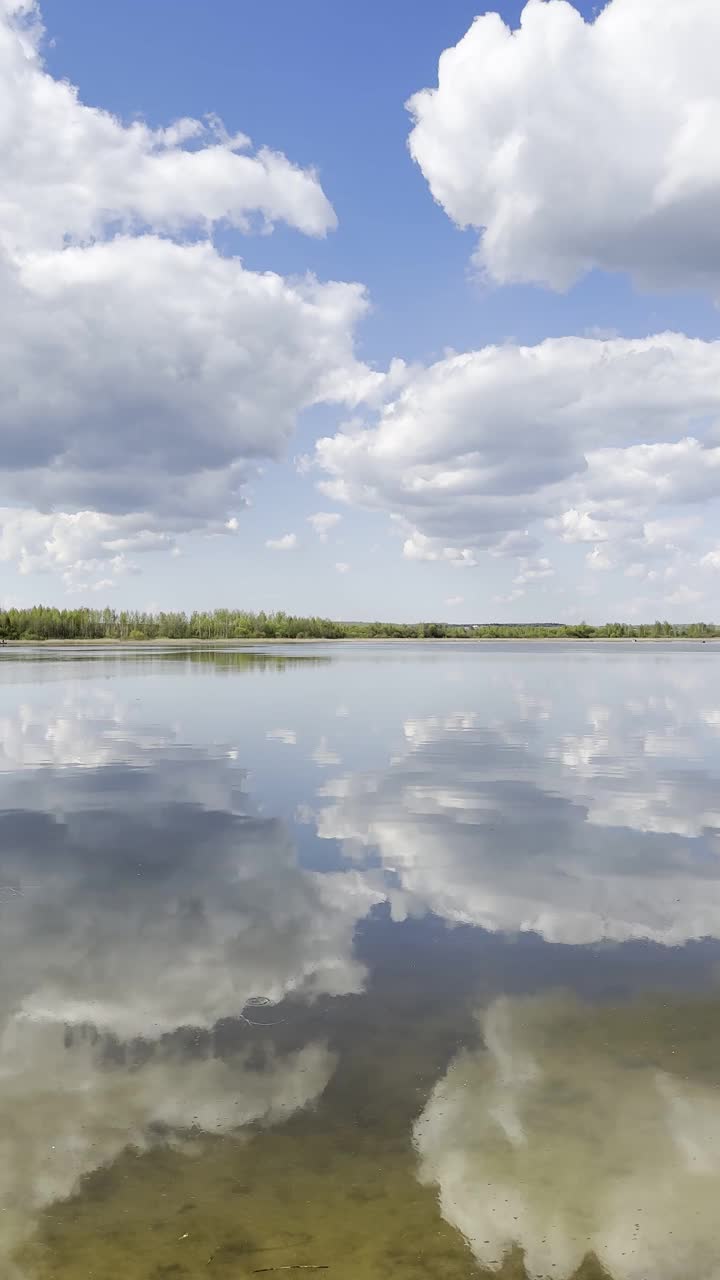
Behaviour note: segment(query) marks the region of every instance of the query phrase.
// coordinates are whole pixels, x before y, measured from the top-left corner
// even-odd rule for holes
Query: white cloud
[[[313,529],[318,536],[321,542],[326,542],[330,531],[335,528],[342,518],[339,513],[319,512],[312,515],[307,518]]]
[[[110,516],[95,511],[59,512],[49,515],[22,508],[0,508],[0,562],[15,561],[21,574],[50,570],[60,572],[67,588],[100,589],[119,577],[137,570],[128,554],[176,549],[171,535],[159,528],[156,518],[130,515]],[[114,578],[92,583],[93,574],[110,571]]]
[[[478,563],[470,548],[458,548],[451,546],[442,546],[438,539],[433,539],[415,530],[410,537],[403,543],[403,554],[406,559],[433,562],[442,561],[450,563],[454,568],[473,567]]]
[[[555,571],[547,557],[537,557],[535,558],[524,558],[520,560],[520,571],[513,579],[513,583],[517,586],[524,586],[532,582],[554,576]]]
[[[698,603],[703,597],[703,593],[695,590],[684,584],[667,596],[668,603],[678,605],[692,605]]]
[[[605,571],[610,570],[613,566],[613,561],[609,555],[602,546],[597,546],[590,552],[588,552],[585,558],[585,563],[588,568],[595,571]]]
[[[291,551],[296,549],[298,545],[297,535],[294,533],[288,533],[275,539],[270,539],[266,541],[266,547],[274,551]]]
[[[504,594],[496,594],[493,598],[493,603],[504,604],[511,604],[525,596],[525,589],[518,587]]]
[[[223,259],[209,243],[182,245],[148,235],[31,256],[19,266],[0,268],[7,284],[5,322],[0,321],[0,370],[5,370],[0,410],[4,447],[0,481],[6,496],[23,505],[89,507],[116,514],[155,511],[185,522],[232,516],[242,502],[239,490],[260,456],[277,457],[283,451],[302,407],[354,394],[349,385],[362,371],[352,358],[352,328],[367,304],[358,285],[320,284],[311,278],[291,284],[277,275],[247,272],[238,259]]]
[[[341,574],[345,574],[349,572],[351,568],[350,564],[346,562],[336,562],[335,567],[336,571]]]
[[[588,454],[587,485],[597,497],[598,502],[616,499],[646,504],[680,502],[700,502],[713,498],[717,492],[720,478],[720,450],[716,442],[719,423],[713,397],[707,404],[707,412],[714,416],[710,422],[703,422],[700,404],[694,409],[688,405],[689,416],[697,415],[695,426],[698,435],[685,436],[677,440],[652,443],[628,443],[626,447],[598,448]],[[662,401],[647,404],[647,413],[658,416],[647,423],[646,431],[662,430],[664,413]],[[718,345],[712,354],[715,358],[720,350]],[[692,376],[688,367],[686,374]]]
[[[8,98],[0,141],[4,175],[0,243],[11,250],[61,249],[69,237],[76,242],[89,242],[114,230],[135,231],[150,227],[172,236],[185,229],[206,230],[219,221],[246,230],[254,213],[268,226],[281,220],[308,234],[323,235],[336,225],[336,217],[314,173],[292,165],[284,155],[265,149],[250,155],[250,140],[242,135],[229,137],[218,120],[205,123],[184,117],[163,129],[151,129],[139,119],[127,125],[107,112],[83,104],[74,86],[52,78],[44,69],[38,48],[42,33],[37,6],[24,4],[25,22],[16,22],[17,5],[0,7],[0,64]]]
[[[701,519],[696,515],[685,516],[646,521],[643,527],[643,539],[648,548],[659,547],[666,550],[677,550],[684,544],[692,543],[697,534]]]
[[[280,457],[302,409],[323,402],[354,402],[373,393],[384,381],[354,359],[352,331],[368,305],[361,286],[253,272],[196,236],[224,222],[245,231],[257,217],[266,227],[279,220],[318,236],[334,226],[334,214],[315,175],[266,150],[250,153],[248,139],[226,137],[220,125],[184,120],[158,131],[138,121],[128,125],[102,111],[84,105],[74,88],[47,75],[38,53],[39,17],[33,4],[0,8],[0,76],[7,91],[0,140],[4,185],[0,216],[0,285],[4,302],[0,326],[0,494],[5,505],[18,508],[3,546],[19,541],[21,564],[54,569],[85,582],[82,565],[73,569],[63,549],[42,550],[42,521],[89,528],[95,519],[107,541],[116,523],[132,518],[135,551],[181,532],[235,529],[245,483],[262,458]],[[109,558],[100,553],[78,555],[77,561]]]
[[[548,537],[571,543],[596,543],[590,562],[595,568],[677,556],[702,534],[698,519],[679,518],[671,508],[681,505],[711,506],[720,491],[720,344],[669,333],[638,339],[551,338],[531,348],[509,344],[449,356],[426,368],[409,371],[403,390],[368,425],[354,425],[318,442],[316,460],[326,475],[320,487],[333,498],[391,514],[406,534],[403,553],[409,559],[473,566],[482,551],[520,559],[523,582],[539,563],[547,570],[547,557],[534,555]]]
[[[571,543],[580,542],[600,542],[605,540],[608,536],[607,528],[594,519],[588,511],[580,511],[572,507],[557,518],[548,519],[547,524],[548,528],[557,533],[563,541]]]
[[[463,604],[465,599],[463,596],[457,595],[446,598],[445,603],[448,607],[454,607],[459,606]]]
[[[489,548],[490,554],[496,557],[511,558],[521,558],[530,555],[539,549],[541,544],[537,538],[531,535],[528,529],[518,529],[503,535],[497,543]]]
[[[644,577],[646,573],[646,566],[640,562],[632,562],[625,570],[625,577],[634,578]]]
[[[720,297],[720,245],[716,234],[720,173],[716,139],[720,126],[720,92],[713,53],[720,42],[720,10],[714,0],[610,0],[591,23],[565,0],[530,0],[514,33],[495,12],[477,18],[464,37],[440,57],[437,88],[417,92],[408,103],[414,122],[409,145],[437,200],[456,223],[482,231],[475,262],[496,282],[538,281],[563,290],[591,268],[629,271],[642,286],[702,286]]]

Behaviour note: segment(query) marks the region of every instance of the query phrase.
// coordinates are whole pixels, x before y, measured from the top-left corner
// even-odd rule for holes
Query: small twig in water
[[[258,1274],[281,1271],[307,1270],[314,1271],[326,1270],[330,1269],[328,1264],[288,1264],[284,1265],[255,1269],[252,1274]]]

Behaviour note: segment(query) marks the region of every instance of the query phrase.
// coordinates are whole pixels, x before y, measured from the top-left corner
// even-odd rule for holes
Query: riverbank
[[[210,639],[157,637],[138,639],[120,639],[112,637],[82,638],[15,639],[4,641],[0,649],[35,648],[81,648],[86,647],[127,648],[225,648],[251,645],[256,646],[275,646],[280,645],[301,646],[325,644],[339,645],[376,644],[404,646],[410,644],[447,645],[497,643],[515,643],[552,644],[571,641],[580,645],[611,643],[663,644],[668,643],[720,644],[720,636],[703,637],[682,635],[660,636],[617,636],[531,635],[493,636],[479,634],[475,636],[439,637],[418,636],[400,637],[368,636],[364,637],[263,637],[217,638]]]

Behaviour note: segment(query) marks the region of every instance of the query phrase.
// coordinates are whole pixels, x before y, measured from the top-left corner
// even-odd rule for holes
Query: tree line
[[[712,638],[720,636],[720,626],[702,622],[681,624],[662,621],[644,624],[608,623],[601,625],[548,623],[526,624],[502,623],[460,624],[433,622],[403,623],[381,622],[343,622],[315,616],[301,617],[280,611],[271,613],[221,609],[209,611],[155,613],[81,607],[69,610],[41,605],[0,611],[0,637],[3,641],[86,640],[195,640],[206,641],[260,639],[422,639],[426,638],[519,639],[577,638],[582,639]]]

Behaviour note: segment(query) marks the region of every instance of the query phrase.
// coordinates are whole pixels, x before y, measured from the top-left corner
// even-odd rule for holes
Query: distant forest
[[[647,624],[608,623],[603,625],[546,623],[510,624],[501,623],[461,624],[426,622],[407,624],[384,622],[340,622],[318,617],[300,617],[280,612],[270,613],[220,609],[209,612],[165,612],[149,613],[83,608],[69,609],[35,606],[0,611],[0,639],[33,641],[56,640],[197,640],[206,641],[260,639],[354,639],[387,638],[410,639],[441,638],[468,639],[575,638],[584,639],[711,638],[720,636],[720,626],[701,622],[682,624],[659,621]]]

